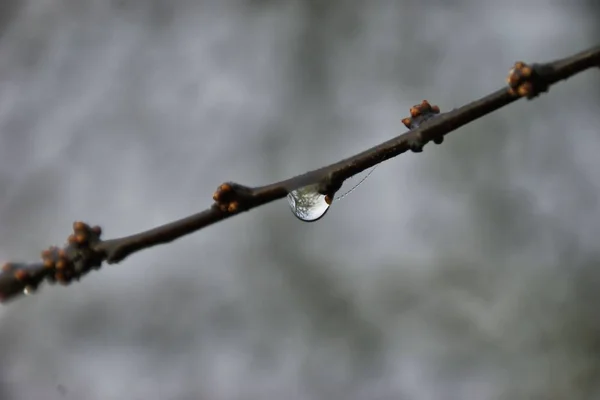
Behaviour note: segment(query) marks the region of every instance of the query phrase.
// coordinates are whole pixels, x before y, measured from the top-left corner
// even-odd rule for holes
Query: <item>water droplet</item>
[[[318,184],[314,184],[293,191],[288,194],[288,201],[291,209],[294,215],[301,220],[307,222],[311,222],[316,221],[323,217],[329,209],[331,203],[326,201],[326,196],[318,193]],[[376,166],[375,166],[346,180],[342,186],[342,188],[350,186],[350,189],[345,191],[342,195],[334,198],[334,201],[339,201],[355,189],[372,173]],[[353,183],[358,179],[358,183]]]
[[[314,184],[300,188],[289,193],[287,197],[291,209],[294,215],[302,221],[311,222],[315,221],[323,217],[329,209],[330,205],[326,200],[326,196],[319,193],[318,190],[318,184]]]
[[[35,288],[31,286],[26,286],[23,290],[23,294],[27,296],[30,295],[34,294],[35,290]]]

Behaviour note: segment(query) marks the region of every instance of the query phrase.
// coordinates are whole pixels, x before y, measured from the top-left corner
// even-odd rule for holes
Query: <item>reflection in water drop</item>
[[[291,209],[294,215],[301,220],[308,222],[312,222],[317,220],[324,216],[328,210],[330,205],[326,200],[326,196],[318,193],[318,184],[313,184],[290,192],[287,197]]]
[[[318,184],[313,184],[290,192],[287,197],[291,209],[294,215],[301,220],[307,222],[312,222],[324,217],[330,206],[330,202],[326,202],[326,196],[318,193]],[[376,166],[360,173],[345,181],[342,187],[347,186],[348,182],[352,183],[351,181],[364,174],[362,178],[348,190],[341,195],[335,198],[334,201],[338,201],[347,195],[355,189],[372,173]]]

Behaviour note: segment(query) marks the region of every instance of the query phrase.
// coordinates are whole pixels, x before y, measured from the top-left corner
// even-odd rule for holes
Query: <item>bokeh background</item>
[[[318,222],[309,224],[294,218],[283,199],[169,244],[138,253],[118,265],[107,266],[69,288],[44,286],[40,293],[0,307],[0,400],[99,399],[418,399],[600,399],[600,252],[600,172],[600,74],[590,70],[556,86],[533,102],[520,101],[450,134],[442,146],[429,145],[421,155],[406,154],[380,165],[373,175]],[[0,259],[35,261],[43,248],[64,242],[75,219],[103,226],[106,238],[132,234],[209,207],[213,190],[224,180],[259,186],[339,160],[405,131],[400,121],[423,98],[447,111],[498,89],[515,60],[543,63],[600,43],[600,9],[597,2],[447,1],[87,0],[3,0],[0,4]]]

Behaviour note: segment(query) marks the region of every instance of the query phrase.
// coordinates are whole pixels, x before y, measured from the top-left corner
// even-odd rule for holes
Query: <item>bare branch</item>
[[[445,135],[522,97],[533,99],[552,85],[590,68],[600,67],[600,45],[569,57],[548,63],[528,65],[522,62],[516,62],[509,74],[506,87],[462,107],[422,121],[416,128],[358,154],[325,167],[285,180],[264,186],[253,188],[230,182],[221,184],[213,195],[214,203],[210,208],[198,213],[144,232],[125,237],[107,240],[100,240],[101,229],[78,221],[73,224],[73,232],[63,248],[52,247],[42,252],[42,262],[30,264],[9,262],[4,265],[0,274],[0,301],[5,302],[22,294],[34,293],[43,281],[68,284],[79,279],[94,269],[99,269],[103,262],[117,263],[136,252],[160,244],[165,244],[222,220],[287,196],[289,192],[313,184],[318,185],[319,192],[331,198],[346,179],[368,168],[408,151],[421,152],[426,144],[432,141],[437,144],[441,144]],[[438,113],[439,109],[425,101],[411,109],[411,117],[403,121],[409,128],[413,127],[412,120],[420,116],[423,111]]]

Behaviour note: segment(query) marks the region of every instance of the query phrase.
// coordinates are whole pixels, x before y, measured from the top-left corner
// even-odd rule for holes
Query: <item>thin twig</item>
[[[68,284],[79,279],[94,269],[99,269],[104,261],[110,264],[119,262],[135,252],[160,244],[165,244],[237,214],[285,197],[292,191],[308,185],[317,185],[319,192],[331,198],[346,179],[362,171],[407,151],[421,152],[426,144],[432,141],[440,145],[446,134],[523,97],[531,99],[548,90],[551,85],[593,67],[600,67],[600,45],[569,57],[544,64],[528,65],[518,61],[511,70],[507,79],[508,85],[480,99],[459,108],[424,121],[416,128],[358,154],[330,165],[280,182],[253,188],[230,182],[221,184],[213,196],[215,201],[211,207],[201,212],[147,231],[125,237],[107,240],[100,240],[101,231],[99,227],[92,227],[81,222],[73,223],[74,231],[63,248],[53,247],[42,252],[42,262],[33,264],[9,262],[4,265],[0,274],[0,301],[4,302],[23,294],[33,293],[43,281]],[[416,118],[423,107],[433,110],[425,100],[421,105],[411,108],[411,116]],[[404,123],[411,128],[410,119],[405,119]]]

